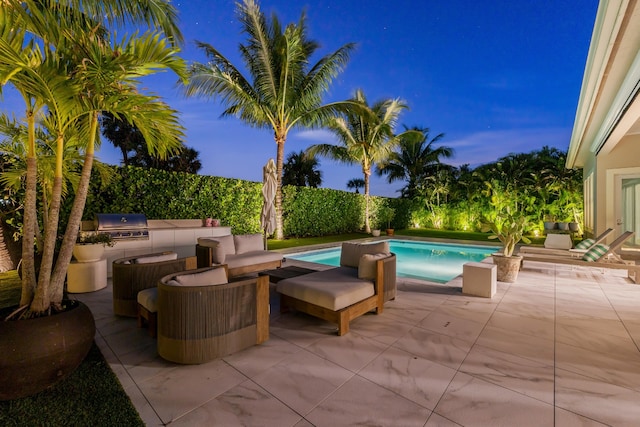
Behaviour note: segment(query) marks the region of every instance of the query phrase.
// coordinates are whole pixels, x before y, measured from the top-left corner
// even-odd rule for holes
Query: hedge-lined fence
[[[188,219],[212,217],[219,218],[223,226],[230,226],[234,233],[251,233],[260,231],[260,215],[262,204],[262,183],[243,180],[132,167],[114,167],[115,174],[107,184],[101,185],[97,176],[92,176],[92,189],[88,197],[83,218],[91,221],[97,213],[144,213],[148,219]],[[365,214],[365,197],[361,194],[331,189],[285,186],[283,192],[284,236],[315,236],[355,232],[363,229]],[[372,196],[370,200],[372,228],[387,228],[378,217],[379,209],[383,206],[393,207],[396,213],[391,225],[395,228],[406,228],[411,220],[410,203],[405,200]]]

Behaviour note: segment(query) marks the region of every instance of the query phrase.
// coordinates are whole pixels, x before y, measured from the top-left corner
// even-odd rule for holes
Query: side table
[[[107,287],[107,258],[95,261],[87,262],[82,262],[72,261],[69,266],[67,274],[67,292],[72,293],[80,293],[96,291]]]

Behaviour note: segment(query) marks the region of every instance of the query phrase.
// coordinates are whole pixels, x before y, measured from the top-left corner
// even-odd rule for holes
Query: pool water
[[[496,251],[497,247],[477,245],[448,244],[399,240],[389,240],[390,250],[397,255],[397,276],[421,279],[442,283],[446,283],[462,273],[463,265],[468,262],[479,262]],[[287,258],[339,267],[341,248],[334,248],[287,255]]]

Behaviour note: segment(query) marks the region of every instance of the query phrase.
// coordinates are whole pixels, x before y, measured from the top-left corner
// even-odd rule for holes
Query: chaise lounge
[[[387,241],[373,244],[343,243],[339,267],[303,275],[279,281],[276,288],[281,297],[281,311],[291,308],[328,321],[338,325],[338,335],[342,336],[349,332],[350,321],[372,310],[377,314],[383,313],[383,303],[396,298],[396,256],[390,252]]]
[[[613,232],[613,228],[609,228],[596,237],[586,239],[576,245],[575,248],[568,247],[564,247],[561,242],[558,242],[558,236],[568,236],[566,235],[548,234],[545,240],[544,247],[530,246],[526,245],[519,248],[519,255],[530,254],[569,256],[573,256],[579,258],[596,245],[601,243]]]

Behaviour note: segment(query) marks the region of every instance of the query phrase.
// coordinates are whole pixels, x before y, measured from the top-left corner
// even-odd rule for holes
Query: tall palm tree
[[[324,156],[349,164],[360,164],[363,174],[365,198],[365,231],[370,232],[369,208],[370,178],[373,168],[386,162],[396,146],[400,137],[393,134],[400,114],[407,106],[403,100],[397,99],[383,99],[370,106],[362,90],[358,89],[350,101],[358,107],[351,110],[346,111],[339,116],[331,118],[325,123],[326,127],[338,137],[339,145],[325,144],[318,144],[308,147],[307,152]]]
[[[179,145],[182,132],[176,113],[154,96],[140,93],[137,89],[138,79],[162,69],[171,69],[184,77],[184,64],[168,39],[159,34],[150,33],[118,41],[110,39],[105,23],[141,21],[160,26],[170,31],[175,27],[169,20],[176,15],[168,2],[160,1],[31,1],[5,0],[0,13],[0,82],[13,85],[23,97],[27,106],[26,181],[23,229],[23,289],[20,305],[31,308],[25,314],[36,316],[60,307],[64,282],[85,204],[98,134],[98,118],[102,111],[109,111],[136,123],[150,143],[150,150],[162,152],[170,151]],[[55,159],[54,175],[47,220],[45,224],[41,268],[36,278],[34,259],[34,236],[37,225],[36,218],[37,153],[35,139],[37,117],[46,108],[47,114],[42,117],[54,141]],[[62,196],[65,147],[74,143],[84,155],[82,169],[69,218],[55,266],[53,264]],[[176,30],[172,40],[180,34]]]
[[[377,171],[378,176],[386,175],[389,183],[398,180],[405,180],[408,184],[401,189],[401,196],[405,198],[415,198],[418,194],[418,187],[423,184],[425,179],[437,174],[442,158],[451,158],[454,153],[452,148],[444,146],[434,146],[445,136],[442,132],[429,140],[429,128],[423,128],[417,127],[409,128],[405,126],[405,131],[399,141],[397,149],[391,153],[388,159]]]
[[[208,43],[196,42],[209,59],[207,64],[197,63],[192,66],[190,81],[185,92],[190,96],[218,97],[227,107],[222,116],[235,116],[251,126],[273,130],[277,147],[276,166],[277,172],[276,211],[276,239],[283,239],[282,196],[282,179],[285,143],[289,132],[293,127],[317,125],[345,106],[340,103],[322,104],[322,96],[328,89],[332,80],[341,72],[355,46],[350,43],[323,57],[312,66],[311,58],[320,45],[307,37],[306,15],[302,14],[297,24],[290,24],[283,28],[276,15],[267,20],[255,0],[245,0],[237,3],[237,11],[242,30],[248,37],[246,44],[239,45],[242,59],[249,73],[247,77],[221,53]]]
[[[283,167],[283,176],[282,181],[283,185],[308,186],[308,187],[317,188],[322,184],[322,173],[318,169],[318,161],[316,157],[307,154],[303,151],[297,152],[299,153],[293,152],[288,155],[286,162]]]

